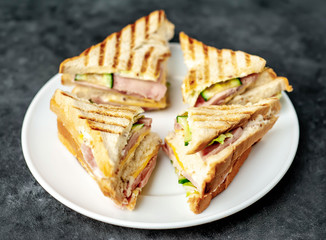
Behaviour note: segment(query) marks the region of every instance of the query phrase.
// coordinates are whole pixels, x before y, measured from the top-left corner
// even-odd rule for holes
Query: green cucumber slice
[[[86,81],[87,79],[87,75],[85,74],[76,74],[75,77],[75,79],[73,80],[78,81]]]
[[[82,81],[92,83],[92,84],[104,86],[109,88],[113,88],[113,74],[109,73],[106,73],[102,74],[76,74],[74,80],[75,81]]]
[[[205,101],[207,101],[211,98],[218,93],[223,91],[227,89],[237,87],[242,85],[242,83],[240,79],[238,78],[234,78],[236,79],[232,79],[225,82],[219,83],[217,83],[207,88],[203,91],[202,90],[201,95]]]
[[[103,74],[103,81],[107,87],[108,86],[109,88],[113,88],[113,74]]]
[[[134,123],[131,130],[133,131],[137,131],[143,128],[144,126],[144,124],[135,123],[135,125]]]
[[[179,179],[178,180],[179,185],[180,184],[184,184],[188,182],[190,182],[187,178],[183,177]]]
[[[180,115],[182,116],[177,116],[176,121],[177,119],[177,123],[179,123],[182,127],[184,131],[184,140],[185,146],[189,145],[189,143],[191,140],[191,133],[187,119],[189,117],[186,115]]]

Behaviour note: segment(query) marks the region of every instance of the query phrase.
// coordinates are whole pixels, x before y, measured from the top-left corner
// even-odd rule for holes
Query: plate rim
[[[300,131],[298,117],[294,107],[290,99],[287,94],[283,92],[283,97],[293,112],[296,122],[294,130],[294,136],[287,159],[283,162],[282,167],[274,177],[272,181],[252,196],[245,201],[229,209],[219,213],[184,221],[158,223],[138,221],[122,220],[92,212],[67,199],[59,193],[48,183],[46,181],[37,170],[34,164],[28,147],[27,138],[28,127],[32,119],[33,110],[37,107],[37,104],[43,93],[60,74],[58,72],[42,86],[32,100],[25,114],[22,126],[21,137],[21,142],[24,158],[27,165],[33,176],[42,187],[53,197],[67,207],[83,215],[102,222],[125,227],[143,229],[172,229],[189,227],[204,224],[224,218],[240,211],[255,203],[264,196],[278,184],[290,167],[295,157],[299,143]],[[181,46],[177,43],[172,43],[171,46]]]

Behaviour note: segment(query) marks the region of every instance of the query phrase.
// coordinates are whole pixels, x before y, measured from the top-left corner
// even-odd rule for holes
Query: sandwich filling
[[[255,132],[259,132],[264,126],[272,125],[276,122],[276,118],[269,119],[269,116],[266,120],[262,115],[258,115],[254,120],[251,120],[241,127],[237,127],[225,133],[221,134],[215,138],[202,150],[194,154],[187,154],[187,146],[179,142],[184,140],[184,134],[179,130],[171,134],[166,138],[165,143],[162,148],[168,156],[176,169],[177,175],[178,173],[179,183],[186,187],[187,195],[188,197],[194,194],[198,194],[202,196],[207,193],[206,182],[208,177],[211,174],[212,164],[219,164],[218,158],[222,158],[227,154],[232,154],[234,150],[232,149],[242,143]],[[225,180],[232,170],[232,166],[220,172],[216,173],[215,177],[218,181],[215,188],[218,188]]]
[[[74,77],[74,83],[80,85],[87,86],[110,91],[113,91],[133,96],[136,96],[157,101],[161,100],[166,94],[167,88],[164,82],[163,75],[163,69],[156,81],[145,80],[133,78],[125,77],[120,74],[116,73],[95,74],[91,73],[87,74],[76,74]]]
[[[217,83],[210,86],[203,90],[198,97],[196,102],[195,107],[203,106],[216,105],[221,105],[227,102],[233,97],[238,94],[242,92],[251,85],[257,80],[259,74],[255,73],[247,76],[246,77],[231,79],[221,83]]]
[[[135,159],[141,150],[146,144],[153,148],[150,144],[151,144],[148,139],[151,127],[152,119],[141,116],[132,126],[129,134],[129,138],[121,153],[119,166],[117,170],[117,174],[121,180],[117,182],[119,183],[116,190],[120,191],[122,200],[122,205],[127,207],[134,199],[139,192],[147,183],[156,164],[157,151],[153,151],[142,159]],[[92,173],[95,178],[101,179],[105,177],[96,162],[91,145],[91,138],[84,132],[80,132],[79,138],[82,142],[80,148],[83,158],[83,164]],[[158,146],[160,145],[155,142],[153,144]],[[141,163],[137,165],[138,162],[142,162]]]
[[[243,132],[243,126],[241,127],[237,127],[228,131],[229,132],[223,133],[221,134],[210,141],[208,145],[204,146],[203,147],[199,152],[200,155],[202,159],[206,159],[208,157],[212,155],[218,154],[222,150],[230,145],[240,138]],[[184,139],[184,146],[188,146],[191,140],[191,130],[188,121],[188,117],[187,113],[185,113],[182,115],[177,116],[174,126],[176,132],[178,132],[182,131]]]

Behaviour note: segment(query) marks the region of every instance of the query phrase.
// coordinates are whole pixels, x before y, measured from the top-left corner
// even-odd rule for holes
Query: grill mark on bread
[[[189,87],[191,88],[192,85],[194,85],[196,78],[196,71],[194,70],[190,70],[189,75]]]
[[[119,62],[120,50],[120,40],[121,32],[117,32],[116,36],[115,53],[113,61],[113,63],[112,67],[115,68],[116,68]]]
[[[161,22],[162,17],[163,13],[162,9],[161,11],[160,9],[158,16],[158,24],[162,23]]]
[[[62,95],[73,99],[76,100],[76,98],[74,98],[74,97],[70,95],[65,93],[66,92],[61,92]]]
[[[72,107],[82,112],[89,113],[97,114],[103,116],[105,116],[117,118],[124,118],[129,120],[130,122],[133,118],[133,117],[127,114],[124,114],[120,112],[109,113],[105,111],[97,110],[87,110],[80,108],[76,106],[74,106]]]
[[[237,75],[238,71],[238,67],[236,59],[236,53],[233,51],[231,51],[231,62],[233,69],[234,67],[234,72],[233,76],[228,76],[231,78],[235,75]]]
[[[149,59],[154,49],[153,45],[152,47],[150,47],[144,56],[141,69],[141,73],[145,73],[147,69],[148,65]]]
[[[223,59],[222,52],[223,54],[222,50],[217,49],[218,66],[218,70],[219,78],[222,78],[223,76],[223,70],[222,66],[223,62]]]
[[[203,50],[204,56],[204,67],[205,65],[204,70],[205,68],[203,76],[205,80],[206,78],[207,80],[208,81],[210,77],[209,68],[209,61],[208,46],[207,46],[202,43]]]
[[[139,45],[146,45],[148,40],[152,38],[152,34],[156,34],[157,32],[165,29],[165,25],[169,23],[163,10],[157,10],[146,16],[140,18],[133,23],[121,29],[121,31],[113,33],[104,40],[106,43],[101,42],[86,50],[79,56],[68,59],[61,64],[60,72],[65,73],[65,72],[69,73],[73,71],[72,68],[75,62],[81,61],[81,64],[86,66],[91,65],[102,67],[108,64],[108,67],[112,68],[112,73],[123,71],[133,71],[132,76],[137,77],[140,72],[141,67],[135,72],[136,59],[137,61],[137,66],[140,58],[139,66],[145,54],[142,47],[135,46],[139,39]],[[153,61],[148,63],[148,69],[145,73],[147,78],[153,78],[158,77],[154,75],[158,59],[164,58],[163,54],[169,51],[166,45],[168,40],[167,36],[153,36],[157,42],[154,46],[154,51],[152,55]],[[128,42],[134,42],[133,47],[128,43],[126,51],[122,50],[123,43]],[[108,55],[109,47],[113,51],[111,55]],[[127,38],[126,40],[124,35],[128,31]],[[130,27],[133,34],[129,35]],[[129,47],[133,50],[128,52]],[[122,56],[125,61],[126,62],[122,62]],[[170,30],[170,25],[166,27]],[[130,38],[133,37],[134,41]],[[157,52],[156,49],[160,49]]]
[[[251,63],[251,59],[249,54],[245,54],[245,56],[246,66],[249,67]]]
[[[136,109],[129,108],[127,107],[121,106],[105,105],[97,105],[97,107],[101,109],[108,110],[115,112],[118,112],[125,111],[125,115],[124,113],[123,116],[128,116],[127,113],[134,114],[138,112]],[[80,101],[80,100],[64,92],[61,92],[62,95],[70,98],[76,101]],[[94,105],[91,103],[84,101],[83,102],[84,104],[89,105],[93,107]],[[82,109],[76,106],[72,106],[75,108],[81,111],[87,111]]]
[[[106,48],[106,43],[108,42],[104,41],[100,44],[100,50],[99,59],[99,63],[98,61],[99,66],[103,66],[104,61],[104,57],[106,56],[104,56]]]
[[[128,126],[128,124],[117,123],[112,121],[107,121],[98,119],[85,116],[79,115],[81,116],[77,116],[81,119],[84,119],[90,121],[99,123],[104,124],[116,126],[122,127],[124,128]]]
[[[145,33],[145,39],[149,38],[148,37],[149,23],[149,16],[148,14],[145,18],[145,30],[144,35]]]
[[[188,46],[190,57],[193,59],[191,60],[195,60],[194,48],[193,39],[189,37],[188,38]]]
[[[159,74],[160,70],[161,63],[165,60],[162,59],[159,59],[157,62],[157,63],[155,71],[155,76],[157,76]]]
[[[135,24],[132,24],[131,27],[131,37],[130,50],[130,54],[127,65],[127,71],[130,71],[131,70],[133,66],[133,62],[134,54],[132,50],[133,50],[135,43]]]
[[[89,126],[92,130],[104,132],[114,134],[119,134],[119,135],[123,132],[121,131],[116,131],[109,129],[102,128],[97,125],[98,124],[91,122],[93,121],[88,121]]]
[[[159,77],[160,69],[161,69],[161,65],[165,60],[167,58],[171,56],[171,53],[167,53],[163,54],[161,58],[157,60],[156,68],[155,69],[155,73],[154,75]]]
[[[225,116],[226,119],[228,117],[226,116],[234,115],[238,115],[248,114],[252,114],[262,109],[263,108],[258,108],[254,109],[251,109],[238,111],[237,109],[232,110],[232,109],[224,111],[219,114],[216,113],[216,111],[222,111],[217,109],[215,111],[213,110],[209,110],[204,112],[202,111],[197,111],[192,113],[192,116],[196,116],[198,115],[203,117],[220,116]]]
[[[84,59],[84,65],[87,66],[88,66],[89,59],[89,55],[88,55],[90,51],[91,48],[89,48],[85,50],[84,53],[85,58]]]
[[[96,105],[100,108],[112,111],[116,111],[120,112],[121,111],[125,111],[129,113],[134,114],[138,112],[138,110],[128,107],[124,106],[120,106],[108,105]],[[89,104],[91,104],[90,102]]]
[[[248,118],[251,116],[248,114],[246,114],[242,116],[236,116],[230,117],[232,116],[227,117],[224,115],[218,116],[214,116],[214,120],[211,119],[211,118],[200,116],[196,117],[192,117],[192,120],[195,122],[203,122],[201,121],[212,122],[221,121],[229,123],[233,123],[238,121],[243,118]]]

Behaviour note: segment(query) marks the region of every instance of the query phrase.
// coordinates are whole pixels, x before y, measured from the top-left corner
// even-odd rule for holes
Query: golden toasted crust
[[[83,155],[80,149],[80,142],[74,138],[72,134],[69,131],[64,125],[59,118],[57,119],[58,137],[59,139],[63,144],[70,152],[73,156],[75,156],[84,169],[85,169],[92,178],[99,183],[101,182],[93,173],[90,166],[89,166],[85,160]],[[105,195],[113,199],[116,203],[117,204],[119,204],[120,200],[120,198],[116,193],[112,185],[113,184],[107,183],[105,189],[104,195]],[[101,185],[99,184],[100,188],[102,189]]]
[[[212,199],[227,188],[234,178],[242,165],[248,157],[251,150],[251,146],[239,157],[234,161],[233,165],[229,166],[224,172],[224,175],[228,174],[224,181],[221,178],[221,176],[215,176],[215,178],[211,181],[210,186],[210,187],[214,186],[211,191],[208,191],[204,196],[200,198],[195,196],[189,198],[188,201],[191,211],[192,211],[196,214],[198,214],[204,211],[209,205]],[[213,186],[217,184],[215,183],[221,183],[219,182],[223,181],[221,185]]]
[[[117,161],[113,161],[112,151],[109,155],[111,147],[115,150],[126,145],[132,124],[141,116],[138,114],[144,111],[138,107],[104,105],[92,104],[69,93],[57,89],[51,100],[50,107],[53,112],[57,114],[58,137],[64,145],[78,160],[83,167],[93,178],[96,181],[104,195],[110,197],[118,206],[125,207],[131,210],[135,207],[137,197],[141,190],[141,187],[136,188],[129,199],[126,198],[124,191],[126,182],[122,181],[123,173],[123,167],[121,170],[121,158],[120,154],[122,149],[118,151]],[[150,159],[156,157],[160,147],[161,141],[158,135],[145,129],[134,144],[135,148],[130,156],[130,159],[136,155]],[[142,171],[137,168],[133,170],[133,167],[137,167],[142,159],[138,158],[129,161],[127,165],[132,162],[131,170]],[[126,139],[122,144],[116,140]],[[143,168],[147,165],[140,165]]]
[[[278,77],[274,71],[268,67],[264,71],[259,74],[257,80],[251,85],[247,88],[245,92],[240,94],[236,96],[230,101],[226,104],[239,104],[256,103],[263,99],[268,98],[279,95],[283,91],[291,92],[293,89],[289,82],[287,78],[283,77]]]
[[[59,73],[63,73],[63,79],[65,74],[102,73],[114,73],[118,72],[130,77],[139,78],[146,80],[156,81],[159,76],[162,63],[170,56],[170,52],[168,42],[174,35],[174,25],[168,21],[163,10],[159,10],[151,13],[147,16],[140,18],[136,22],[125,27],[120,31],[110,35],[102,42],[87,49],[78,56],[67,59],[61,63]]]
[[[156,138],[160,141],[157,141],[160,143],[155,145],[156,140],[155,139],[154,137],[152,140],[152,153],[151,151],[148,155],[147,153],[147,157],[150,157],[151,160],[149,161],[154,161],[156,162],[157,154],[158,156],[158,151],[160,150],[162,141],[161,140],[157,134]],[[140,193],[142,189],[142,188],[137,187],[135,190],[134,189],[127,205],[125,207],[129,210],[133,210],[135,207],[137,198]],[[156,165],[156,163],[154,164]]]
[[[213,139],[222,133],[223,133],[244,125],[250,120],[254,120],[258,115],[266,115],[269,111],[276,112],[280,109],[280,104],[277,98],[270,98],[261,101],[255,105],[249,104],[244,106],[240,105],[230,105],[197,107],[188,108],[188,120],[190,128],[192,132],[192,139],[188,147],[188,154],[192,154],[201,150]]]
[[[222,82],[234,78],[244,77],[254,73],[259,73],[264,69],[266,62],[264,59],[257,56],[251,55],[241,51],[235,51],[227,49],[219,49],[208,46],[199,41],[189,37],[185,33],[181,32],[179,36],[182,50],[183,52],[185,61],[188,68],[188,73],[183,82],[182,87],[182,91],[184,102],[194,106],[201,91],[215,83]]]
[[[73,95],[57,89],[50,101],[50,108],[70,132],[73,137],[80,145],[84,141],[82,137],[78,136],[85,134],[89,135],[92,140],[88,143],[93,150],[93,153],[99,168],[106,177],[109,177],[113,175],[116,167],[116,162],[119,160],[117,155],[113,153],[109,154],[110,147],[114,148],[121,147],[117,144],[111,143],[112,146],[107,146],[104,142],[106,138],[115,139],[127,139],[127,134],[130,130],[136,116],[143,112],[142,108],[128,106],[120,107],[108,105],[100,105],[92,104],[85,100],[77,98]]]
[[[209,176],[205,181],[205,193],[202,195],[195,195],[189,198],[189,202],[190,208],[193,212],[197,214],[201,212],[207,208],[212,198],[221,192],[226,189],[237,173],[240,167],[248,156],[250,151],[251,146],[257,142],[272,128],[278,118],[273,116],[269,123],[255,133],[249,136],[245,141],[241,141],[240,143],[233,146],[233,150],[228,152],[224,157],[224,161],[219,161],[211,165],[211,170],[208,176]],[[222,184],[221,183],[221,177],[225,176],[229,171],[231,171]]]

